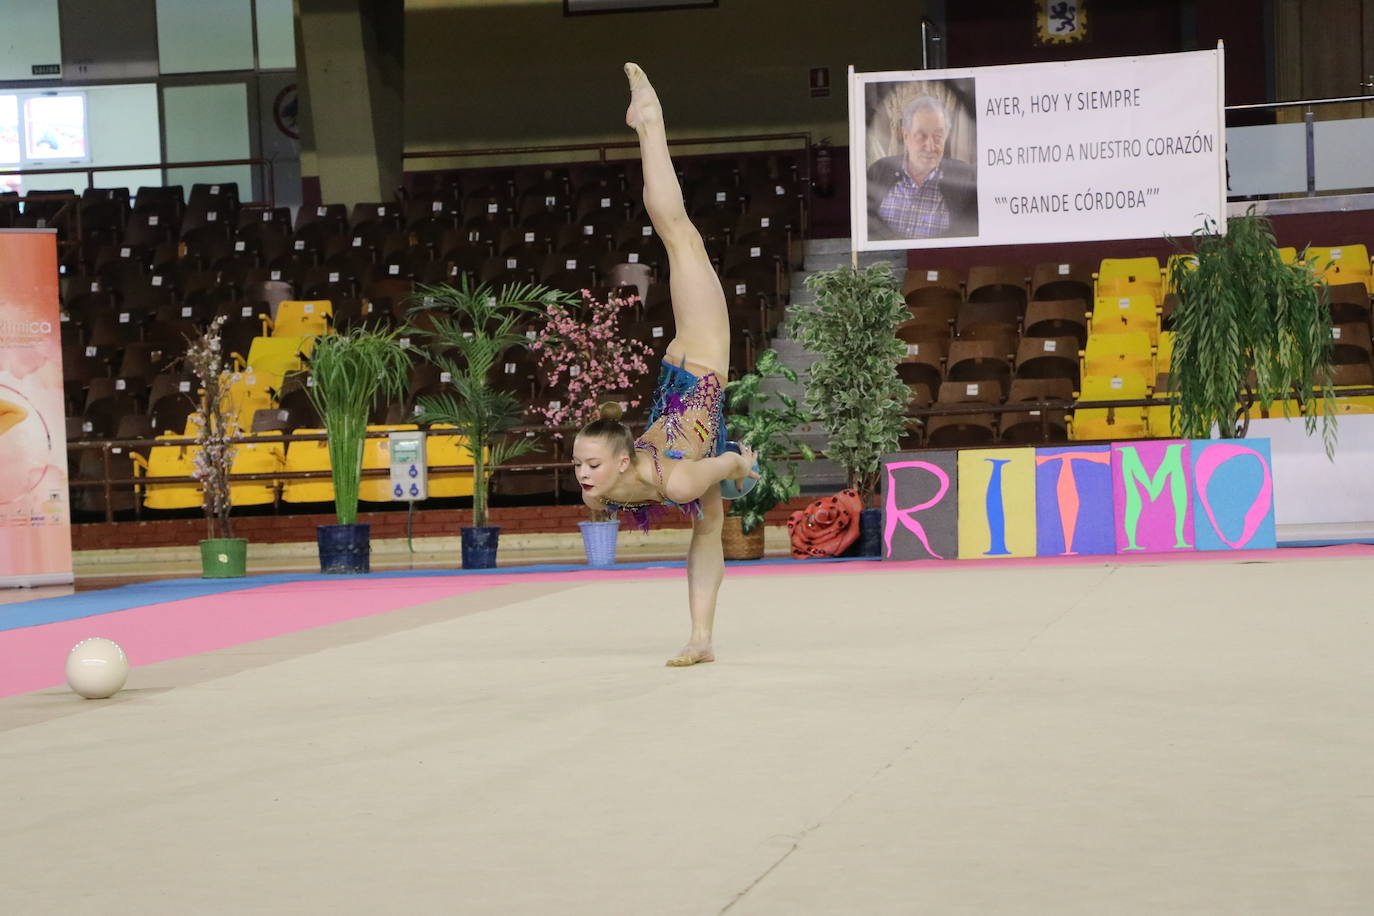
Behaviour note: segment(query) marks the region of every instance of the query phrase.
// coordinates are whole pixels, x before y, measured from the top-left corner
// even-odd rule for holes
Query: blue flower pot
[[[869,557],[880,557],[882,553],[883,509],[872,508],[862,510],[860,518],[860,556]]]
[[[883,511],[879,509],[863,509],[860,513],[860,529],[859,538],[841,555],[848,557],[869,557],[878,558],[882,556],[882,539]]]
[[[608,521],[582,521],[578,523],[583,538],[588,564],[594,567],[607,567],[615,564],[619,526],[619,520]]]
[[[370,572],[370,524],[354,524],[350,525],[317,525],[317,543],[320,560],[320,572],[326,574],[365,574]]]
[[[461,529],[461,547],[462,569],[487,569],[496,567],[496,557],[500,530],[500,526],[484,526],[482,527],[465,527]]]

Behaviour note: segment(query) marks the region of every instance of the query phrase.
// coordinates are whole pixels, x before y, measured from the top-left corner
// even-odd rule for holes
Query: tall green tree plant
[[[1191,235],[1193,258],[1174,258],[1169,278],[1179,300],[1172,315],[1174,339],[1170,379],[1174,423],[1184,438],[1210,438],[1215,427],[1222,438],[1243,437],[1248,430],[1250,409],[1257,403],[1267,411],[1273,403],[1295,397],[1310,405],[1320,400],[1322,436],[1328,457],[1333,454],[1336,442],[1335,404],[1331,388],[1332,318],[1320,298],[1321,281],[1308,264],[1285,264],[1276,247],[1271,223],[1251,207],[1244,216],[1228,218],[1225,235],[1211,219]],[[1309,411],[1304,420],[1309,436],[1317,430],[1317,411]]]
[[[473,284],[466,274],[458,286],[447,284],[419,287],[409,301],[412,319],[423,317],[424,330],[412,331],[429,339],[431,361],[450,376],[451,391],[418,399],[424,422],[450,424],[465,438],[473,456],[473,527],[487,527],[489,486],[491,470],[518,456],[539,450],[536,441],[511,433],[523,420],[523,403],[511,393],[494,390],[488,382],[494,366],[506,351],[530,343],[523,330],[533,319],[543,319],[550,305],[573,305],[579,298],[544,286],[528,284],[507,285],[498,290],[486,284]]]
[[[317,337],[309,359],[310,381],[306,390],[325,426],[334,487],[337,522],[341,525],[356,524],[364,441],[369,414],[379,396],[398,397],[403,394],[410,365],[407,346],[400,340],[400,331],[379,331],[359,327],[346,334]]]
[[[904,426],[908,391],[896,368],[905,351],[896,334],[896,327],[909,316],[891,265],[881,262],[864,269],[842,267],[809,275],[805,285],[815,292],[815,302],[794,306],[793,335],[802,345],[820,355],[810,369],[805,404],[825,425],[829,439],[824,454],[847,470],[851,485],[859,492],[866,507],[874,504],[882,455],[896,451]]]
[[[754,370],[727,385],[725,391],[733,434],[742,445],[753,448],[758,458],[760,478],[754,487],[729,503],[728,514],[740,517],[741,531],[747,534],[764,521],[766,514],[776,506],[800,495],[800,486],[797,480],[797,463],[789,456],[798,451],[806,462],[814,458],[810,447],[796,438],[795,430],[812,419],[789,394],[780,391],[771,393],[761,390],[762,382],[771,379],[782,379],[795,384],[799,380],[796,372],[780,362],[776,351],[769,349],[759,354]]]

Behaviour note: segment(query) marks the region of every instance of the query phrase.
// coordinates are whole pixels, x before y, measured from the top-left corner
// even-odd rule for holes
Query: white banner
[[[1225,227],[1225,160],[1222,50],[1147,56],[933,71],[850,73],[851,213],[854,247],[860,250],[931,248],[1186,236],[1210,219]]]

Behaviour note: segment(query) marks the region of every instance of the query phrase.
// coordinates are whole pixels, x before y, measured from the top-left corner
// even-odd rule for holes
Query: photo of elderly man
[[[977,236],[978,230],[974,128],[972,79],[889,84],[869,89],[883,92],[882,98],[872,100],[868,142],[870,163],[867,173],[869,239],[887,240]]]

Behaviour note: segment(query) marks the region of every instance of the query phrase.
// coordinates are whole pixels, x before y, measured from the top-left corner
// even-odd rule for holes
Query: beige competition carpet
[[[599,916],[878,916],[884,914],[1358,914],[1374,912],[1374,621],[1368,597],[1369,559],[1307,559],[1297,550],[1290,561],[935,569],[726,576],[717,623],[718,663],[683,670],[661,667],[686,635],[685,583],[679,579],[515,584],[135,669],[125,691],[110,701],[82,701],[63,686],[0,700],[0,912],[7,914],[595,914]]]

